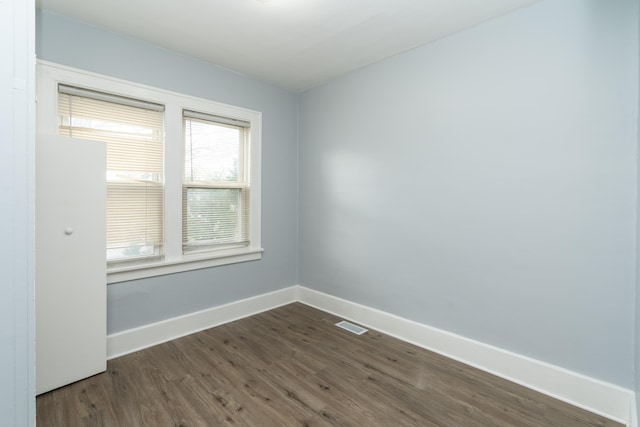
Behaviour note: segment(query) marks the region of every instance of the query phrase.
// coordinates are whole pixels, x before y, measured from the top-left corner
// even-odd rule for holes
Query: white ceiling
[[[332,78],[474,25],[532,3],[538,0],[181,0],[37,0],[38,6],[98,27],[146,41],[296,91],[308,89]]]

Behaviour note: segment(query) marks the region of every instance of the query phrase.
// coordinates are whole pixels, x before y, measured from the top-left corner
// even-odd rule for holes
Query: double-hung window
[[[185,253],[223,247],[241,247],[249,244],[249,220],[250,188],[248,177],[249,166],[246,158],[248,137],[250,124],[248,122],[183,110],[184,139],[183,228],[183,249]]]
[[[102,141],[106,144],[107,160],[106,171],[107,203],[106,256],[109,264],[160,258],[163,253],[163,239],[164,195],[163,186],[164,106],[77,87],[58,84],[58,114],[59,118],[58,133],[63,136]]]
[[[38,133],[101,141],[106,145],[107,230],[107,282],[116,282],[232,263],[261,259],[260,218],[261,114],[258,112],[40,61],[38,65]]]

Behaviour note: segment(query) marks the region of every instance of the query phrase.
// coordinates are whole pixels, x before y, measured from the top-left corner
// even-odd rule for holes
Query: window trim
[[[160,261],[155,261],[106,267],[107,283],[113,283],[261,259],[263,250],[261,246],[261,151],[262,113],[256,111],[165,90],[45,61],[37,60],[37,130],[39,135],[57,135],[57,106],[58,84],[77,86],[158,104],[165,105],[165,202],[164,221],[165,243],[164,258]],[[183,110],[199,111],[204,113],[250,123],[248,144],[249,150],[250,213],[249,246],[182,254],[182,196],[183,174]]]

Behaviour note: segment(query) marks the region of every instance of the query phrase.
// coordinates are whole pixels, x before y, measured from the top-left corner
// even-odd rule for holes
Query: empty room
[[[638,243],[638,192],[640,0],[237,0],[151,1],[11,0],[0,3],[3,67],[0,103],[2,110],[2,276],[6,297],[0,300],[0,425],[15,426],[623,426],[636,427],[640,379],[640,299]]]

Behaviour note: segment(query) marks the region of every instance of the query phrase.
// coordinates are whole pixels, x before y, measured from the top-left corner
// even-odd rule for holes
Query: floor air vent
[[[358,335],[361,335],[368,331],[367,329],[361,327],[346,321],[341,321],[335,324],[335,325],[346,330]]]

